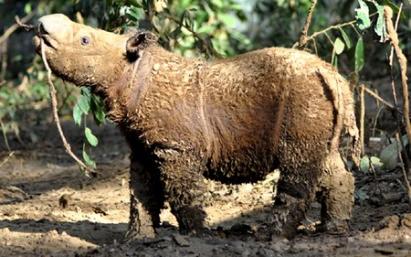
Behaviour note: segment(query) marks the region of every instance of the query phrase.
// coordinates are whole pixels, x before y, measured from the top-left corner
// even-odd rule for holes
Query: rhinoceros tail
[[[362,152],[360,139],[359,135],[359,131],[355,124],[355,128],[351,128],[356,131],[353,133],[355,134],[350,134],[352,142],[351,152],[350,156],[356,168],[360,168],[361,152]]]
[[[348,82],[340,75],[333,70],[321,68],[317,70],[317,74],[328,89],[331,92],[335,116],[335,121],[333,135],[330,141],[330,145],[329,147],[330,151],[338,151],[341,135],[349,135],[351,146],[349,150],[349,157],[356,167],[359,167],[361,148],[359,132],[356,122],[355,113],[355,107],[352,90],[351,90]]]
[[[353,93],[350,86],[349,94],[347,98],[345,99],[346,103],[346,110],[344,120],[344,125],[347,133],[350,138],[351,142],[350,153],[350,157],[355,167],[359,168],[361,157],[362,150],[359,130],[357,125],[355,113],[355,105]]]

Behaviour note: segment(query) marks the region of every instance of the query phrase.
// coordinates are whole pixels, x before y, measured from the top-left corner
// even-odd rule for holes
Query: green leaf
[[[379,156],[381,160],[384,164],[384,167],[389,170],[396,168],[398,164],[398,153],[401,149],[401,145],[395,141],[384,148],[381,152]],[[403,141],[404,146],[407,146],[408,142],[408,140],[407,135],[405,135],[401,137],[402,143]]]
[[[362,172],[366,172],[370,171],[371,167],[371,164],[374,168],[375,169],[380,169],[383,167],[383,163],[378,157],[372,156],[370,157],[366,155],[361,159],[360,164],[360,169]]]
[[[73,118],[75,122],[77,125],[81,125],[82,115],[84,114],[88,114],[88,113],[90,109],[90,98],[89,96],[81,95],[78,100],[76,104],[73,109]]]
[[[97,125],[100,125],[104,123],[105,121],[105,107],[103,102],[100,97],[96,96],[97,95],[92,95],[91,102],[91,110],[93,114],[94,119]]]
[[[83,144],[83,147],[82,156],[86,164],[91,167],[95,169],[96,168],[96,164],[94,160],[89,156],[85,150],[85,146]]]
[[[141,2],[140,4],[139,1],[135,0],[128,0],[127,3],[128,4],[130,4],[134,6],[142,8]]]
[[[94,112],[93,113],[93,117],[97,125],[100,125],[105,123],[105,112],[102,110],[98,110]]]
[[[384,164],[384,167],[389,170],[394,169],[396,166],[397,168],[398,160],[398,150],[399,150],[401,146],[395,142],[390,144],[381,151],[380,156],[381,160]]]
[[[223,0],[211,0],[211,3],[215,5],[218,9],[221,9],[223,6]]]
[[[73,118],[76,124],[79,125],[81,124],[81,119],[83,114],[87,115],[90,110],[90,104],[92,95],[89,88],[83,87],[81,89],[81,95],[73,109]]]
[[[376,24],[374,28],[375,33],[379,36],[380,36],[380,41],[381,43],[385,42],[386,38],[387,35],[385,22],[384,17],[384,6],[382,6],[375,2],[373,2],[377,10],[378,16],[378,18]]]
[[[91,96],[91,92],[89,88],[87,87],[81,87],[81,93],[82,95],[90,97]]]
[[[184,10],[190,5],[192,1],[190,0],[180,0],[179,2],[180,8]]]
[[[85,136],[87,140],[87,141],[91,146],[96,147],[98,145],[98,141],[97,137],[93,134],[90,128],[86,127],[85,130]]]
[[[88,114],[88,113],[90,109],[90,100],[91,100],[89,96],[83,95],[81,95],[77,103],[78,106],[82,112],[82,114]]]
[[[215,26],[209,25],[205,24],[207,25],[204,25],[197,30],[197,33],[201,34],[202,33],[206,34],[210,34],[216,29]]]
[[[360,161],[360,170],[363,172],[368,172],[370,167],[369,162],[369,158],[368,156],[364,156]]]
[[[341,39],[341,38],[337,37],[334,43],[334,50],[337,55],[339,55],[344,51],[345,47],[344,43]]]
[[[360,37],[357,42],[356,44],[355,53],[355,72],[357,73],[361,71],[364,66],[364,45],[362,37]]]
[[[140,17],[138,14],[138,13],[132,11],[128,11],[130,12],[127,12],[128,17],[133,21],[138,21]]]
[[[342,28],[339,28],[341,35],[344,41],[347,48],[348,49],[349,49],[353,46],[352,45],[351,41],[349,37],[346,33]]]
[[[364,30],[370,27],[371,25],[371,21],[369,17],[369,9],[366,3],[362,0],[358,0],[359,4],[359,8],[355,9],[357,22],[358,26],[360,30]]]
[[[227,27],[234,27],[236,25],[237,21],[237,20],[233,15],[224,13],[220,13],[219,12],[218,17]]]
[[[28,4],[25,4],[24,8],[24,12],[27,14],[28,14],[32,12],[32,7],[31,3],[26,3]]]
[[[79,106],[76,104],[73,109],[73,117],[75,124],[77,124],[79,127],[81,124],[82,116],[82,112]]]
[[[355,196],[358,200],[363,201],[369,199],[369,197],[366,190],[365,191],[363,187],[361,188],[357,190],[356,189]]]

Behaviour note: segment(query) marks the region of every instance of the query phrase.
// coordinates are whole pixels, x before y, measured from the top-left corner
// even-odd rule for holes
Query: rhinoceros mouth
[[[53,39],[48,32],[47,32],[42,23],[40,23],[36,29],[35,37],[34,40],[36,47],[37,50],[41,50],[41,41],[43,41],[45,46],[48,48],[52,48],[52,49],[56,50],[56,47]]]
[[[56,50],[56,48],[53,42],[54,41],[50,36],[42,34],[38,34],[40,35],[36,35],[38,43],[37,41],[36,44],[38,44],[37,47],[41,47],[41,41],[43,41],[46,47],[47,46],[48,48],[52,48]]]

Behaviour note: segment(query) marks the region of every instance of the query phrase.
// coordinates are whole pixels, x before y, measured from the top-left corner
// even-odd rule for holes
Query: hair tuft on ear
[[[127,56],[130,61],[134,61],[138,59],[139,57],[139,52],[144,49],[153,44],[157,44],[158,38],[155,34],[149,31],[138,31],[138,32],[128,39],[126,46]]]

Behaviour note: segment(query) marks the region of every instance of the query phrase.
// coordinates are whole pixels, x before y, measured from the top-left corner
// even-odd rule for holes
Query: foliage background
[[[21,17],[31,14],[35,15],[33,20],[43,15],[58,12],[64,13],[73,19],[93,26],[120,33],[133,28],[152,30],[159,35],[161,44],[168,49],[189,57],[198,56],[205,58],[225,57],[268,46],[280,46],[291,47],[296,42],[304,24],[307,12],[311,4],[311,0],[208,0],[104,0],[100,1],[86,0],[24,0],[20,1],[8,0],[0,0],[0,36],[13,25],[15,14]],[[48,90],[45,81],[45,72],[39,57],[35,56],[30,34],[18,30],[0,45],[0,129],[4,138],[0,142],[0,148],[10,148],[8,140],[18,140],[23,146],[25,141],[36,142],[36,135],[24,130],[24,124],[34,124],[51,122],[48,107]],[[372,28],[361,30],[356,24],[322,33],[308,45],[309,50],[337,66],[340,72],[352,79],[353,73],[357,80],[365,81],[385,98],[392,102],[392,97],[389,85],[391,74],[387,64],[387,57],[389,53],[389,43],[380,43],[380,37],[374,33],[377,16],[372,16]],[[334,24],[339,24],[355,19],[359,0],[319,0],[314,15],[309,34],[322,30]],[[366,119],[367,137],[391,138],[397,129],[393,116],[390,112],[368,99],[369,106]],[[88,93],[66,84],[61,81],[56,81],[59,93],[60,115],[66,120],[72,119],[72,109],[77,116],[86,115],[89,111],[76,113],[76,103],[82,99],[88,101],[90,112],[101,111],[97,106],[98,99],[84,98]],[[410,57],[411,11],[409,2],[405,2],[398,30],[402,48],[407,57]],[[400,1],[390,0],[366,1],[371,13],[376,11],[374,3],[392,5],[396,14]],[[358,53],[355,46],[360,38],[364,43],[364,69],[358,69]],[[85,128],[85,146],[95,145],[95,140]],[[394,66],[394,71],[398,71],[398,67]],[[394,80],[399,78],[394,74]],[[95,119],[101,123],[102,119]],[[22,130],[26,136],[22,137]]]

